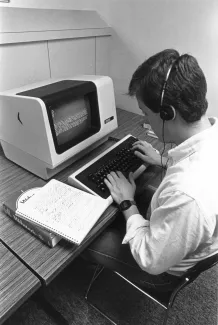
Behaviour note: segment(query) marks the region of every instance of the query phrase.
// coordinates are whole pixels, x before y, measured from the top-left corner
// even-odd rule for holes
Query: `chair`
[[[163,322],[163,325],[167,325],[168,316],[177,295],[182,289],[192,282],[203,272],[214,266],[218,263],[218,254],[216,254],[198,262],[195,266],[189,269],[181,278],[181,280],[177,286],[168,292],[159,292],[152,288],[146,288],[135,283],[130,281],[121,274],[115,271],[112,271],[129,283],[138,290],[151,299],[160,305],[165,309],[165,314]],[[116,325],[117,324],[101,311],[93,304],[88,300],[88,295],[92,286],[94,282],[103,270],[104,266],[97,265],[93,276],[86,292],[85,298],[90,305],[97,310],[112,323]]]

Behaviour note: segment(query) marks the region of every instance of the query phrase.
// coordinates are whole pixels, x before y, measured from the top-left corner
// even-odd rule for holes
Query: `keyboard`
[[[139,158],[136,157],[131,149],[133,143],[138,140],[138,139],[131,135],[127,135],[122,139],[117,142],[98,156],[82,167],[68,177],[68,182],[75,187],[79,188],[83,190],[106,199],[112,204],[113,200],[107,187],[104,182],[104,178],[112,171],[121,171],[128,178],[129,172],[133,172],[133,178],[135,179],[141,175],[145,171],[146,167]]]

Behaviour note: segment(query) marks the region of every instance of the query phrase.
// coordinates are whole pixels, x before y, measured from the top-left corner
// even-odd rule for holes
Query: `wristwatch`
[[[120,211],[124,211],[130,208],[132,205],[136,205],[136,202],[133,200],[126,200],[122,201],[119,205],[119,207]]]

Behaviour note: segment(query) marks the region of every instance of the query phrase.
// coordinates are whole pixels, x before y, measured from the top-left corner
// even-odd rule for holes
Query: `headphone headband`
[[[161,97],[160,106],[162,107],[164,95],[167,83],[167,81],[173,66],[175,62],[172,64],[171,64],[167,72],[164,82],[162,89]]]
[[[166,87],[168,79],[172,69],[176,62],[177,62],[178,58],[169,66],[163,85],[161,94],[160,105],[160,116],[163,121],[167,120],[167,121],[175,119],[176,113],[175,108],[171,105],[163,105],[163,101]]]

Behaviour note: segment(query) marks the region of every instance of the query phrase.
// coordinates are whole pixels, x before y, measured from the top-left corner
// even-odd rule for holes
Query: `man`
[[[145,220],[140,214],[134,200],[136,186],[131,173],[128,180],[120,171],[110,173],[105,181],[115,202],[122,208],[124,201],[128,201],[122,212],[124,218],[120,218],[91,245],[86,252],[92,260],[118,271],[120,270],[134,280],[149,286],[154,284],[161,290],[167,290],[178,281],[180,276],[199,261],[218,252],[218,202],[217,195],[218,173],[218,121],[214,118],[208,118],[205,114],[208,106],[206,98],[207,85],[204,75],[195,58],[187,54],[181,55],[175,50],[168,49],[156,54],[141,64],[133,74],[129,87],[129,95],[136,97],[139,106],[160,141],[173,143],[177,146],[168,152],[168,159],[164,158],[149,144],[144,141],[137,141],[133,146],[134,153],[145,162],[167,167],[166,175],[152,198],[150,220]],[[126,223],[125,230],[122,225],[124,219]]]

